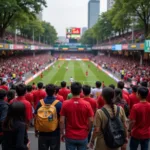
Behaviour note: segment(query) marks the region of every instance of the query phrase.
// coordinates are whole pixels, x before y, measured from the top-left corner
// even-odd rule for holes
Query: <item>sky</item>
[[[58,34],[58,36],[65,36],[66,28],[69,27],[78,27],[82,28],[83,27],[87,27],[88,20],[88,1],[90,0],[47,0],[47,5],[48,7],[43,9],[43,20],[44,20],[51,23],[55,28]],[[105,12],[106,10],[107,4],[107,0],[100,0],[100,13]]]

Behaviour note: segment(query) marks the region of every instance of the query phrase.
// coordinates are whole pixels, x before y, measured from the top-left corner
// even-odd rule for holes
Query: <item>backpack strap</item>
[[[60,101],[58,100],[56,100],[50,105],[54,106]]]
[[[42,106],[45,106],[45,103],[43,99],[41,99],[40,102]]]
[[[117,110],[116,117],[119,117],[120,109],[119,105],[118,107],[117,105]]]
[[[101,110],[102,110],[107,117],[109,119],[110,119],[110,115],[107,110],[107,109],[103,107]]]

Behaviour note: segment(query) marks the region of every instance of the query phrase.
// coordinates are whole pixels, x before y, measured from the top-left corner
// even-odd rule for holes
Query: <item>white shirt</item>
[[[92,88],[91,95],[93,95],[93,98],[96,99],[101,95],[102,91],[101,87],[100,89],[98,88],[94,88],[93,90]]]
[[[70,78],[70,81],[71,83],[75,81],[74,80],[73,78]]]

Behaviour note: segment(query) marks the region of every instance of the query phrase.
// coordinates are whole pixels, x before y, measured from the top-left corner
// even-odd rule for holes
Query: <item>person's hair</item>
[[[14,84],[13,83],[10,89],[15,90],[16,90],[16,85]]]
[[[0,89],[0,99],[3,100],[4,100],[4,99],[7,95],[7,94],[6,90],[2,89]]]
[[[59,86],[55,86],[55,92],[57,95],[60,89],[60,87]]]
[[[82,89],[83,90],[83,94],[86,96],[90,95],[91,91],[91,87],[88,85],[84,85]]]
[[[32,90],[32,86],[31,85],[27,85],[27,92],[31,92]]]
[[[7,115],[4,121],[3,126],[3,130],[13,130],[14,126],[14,122],[16,121],[20,121],[25,123],[26,120],[24,119],[26,119],[25,106],[23,103],[19,102],[15,102],[11,104],[10,104]]]
[[[15,96],[16,91],[14,90],[9,90],[7,94],[7,98],[9,103],[13,98],[14,100]]]
[[[119,81],[117,85],[117,87],[121,89],[122,91],[124,87],[124,82],[120,81]]]
[[[16,92],[18,96],[24,96],[26,93],[26,85],[24,84],[20,84],[16,86]]]
[[[135,94],[137,92],[138,88],[138,87],[139,86],[136,85],[132,86],[132,90]]]
[[[64,81],[61,82],[61,86],[62,88],[66,87],[66,82]]]
[[[113,115],[115,116],[115,112],[114,103],[114,90],[112,88],[108,87],[107,87],[103,89],[102,92],[102,96],[106,103],[107,104],[112,108]]]
[[[144,87],[140,86],[142,87],[139,87],[137,93],[138,91],[138,95],[139,95],[141,99],[146,99],[148,95],[149,91],[148,88]]]
[[[122,90],[118,88],[117,87],[114,91],[115,96],[114,100],[116,100],[114,102],[116,103],[121,102],[123,98],[122,95]]]
[[[47,84],[49,85],[46,85],[46,92],[48,96],[53,96],[55,92],[55,85],[51,84]]]
[[[110,84],[109,87],[113,89],[115,89],[115,85],[114,84]]]
[[[82,88],[82,87],[81,83],[77,82],[73,82],[71,85],[71,94],[72,92],[73,96],[77,96],[80,95]]]
[[[35,82],[33,82],[32,85],[35,85]]]
[[[38,89],[42,89],[44,85],[42,84],[44,83],[40,82],[37,84]]]
[[[100,88],[101,86],[101,82],[100,81],[96,81],[95,86],[96,84],[96,88]]]
[[[148,83],[145,81],[144,80],[141,84],[141,86],[146,87],[148,87]]]
[[[2,81],[2,85],[5,85],[7,83],[4,81]]]
[[[67,86],[67,89],[70,89],[70,86]]]

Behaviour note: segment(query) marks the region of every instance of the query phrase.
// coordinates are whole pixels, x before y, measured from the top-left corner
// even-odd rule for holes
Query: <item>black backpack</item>
[[[124,145],[126,139],[125,134],[125,130],[122,122],[119,116],[120,108],[121,107],[117,107],[117,112],[116,117],[115,115],[112,119],[110,116],[107,110],[103,107],[102,110],[104,112],[108,119],[108,121],[104,129],[102,129],[103,137],[104,135],[105,144],[110,148],[118,148]]]

